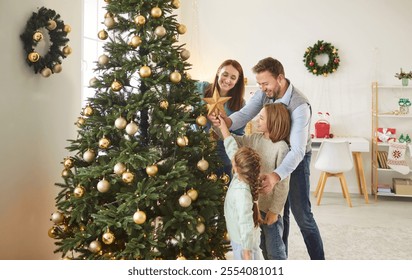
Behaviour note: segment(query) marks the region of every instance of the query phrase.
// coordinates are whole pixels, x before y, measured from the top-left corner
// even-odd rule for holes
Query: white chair
[[[314,194],[317,199],[317,205],[319,205],[321,200],[325,185],[328,177],[338,177],[340,181],[343,195],[347,202],[350,208],[352,205],[345,177],[343,173],[348,171],[353,168],[353,159],[348,142],[339,142],[332,140],[325,140],[321,145],[319,150],[317,156],[314,167],[322,172],[319,179],[316,190]]]

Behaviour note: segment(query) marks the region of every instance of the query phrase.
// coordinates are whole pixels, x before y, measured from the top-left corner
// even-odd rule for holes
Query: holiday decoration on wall
[[[178,40],[186,30],[173,13],[180,5],[179,0],[107,0],[105,6],[104,27],[96,35],[101,41],[108,40],[103,46],[104,53],[96,59],[95,74],[88,85],[95,91],[94,97],[89,98],[76,123],[78,135],[67,148],[69,153],[63,161],[62,181],[56,184],[60,191],[56,198],[56,209],[52,209],[53,216],[49,236],[55,240],[56,253],[61,253],[63,258],[78,259],[169,259],[224,259],[229,247],[225,238],[226,229],[223,211],[223,204],[227,183],[227,177],[216,177],[216,171],[222,164],[216,152],[216,143],[211,140],[205,128],[207,109],[196,89],[195,81],[190,78],[187,72],[192,66],[187,61],[189,53]]]
[[[338,53],[338,49],[334,47],[331,43],[325,42],[322,40],[318,40],[318,42],[311,47],[308,47],[305,52],[303,61],[309,72],[317,76],[322,75],[326,77],[330,74],[336,72],[340,64],[340,59]],[[327,55],[327,62],[321,65],[317,60],[321,55]]]
[[[70,42],[66,35],[71,31],[71,27],[65,23],[60,19],[60,15],[53,10],[41,7],[36,14],[35,11],[27,22],[25,30],[20,36],[24,44],[25,58],[28,65],[33,68],[35,73],[39,73],[44,77],[48,77],[55,73],[60,73],[62,70],[62,60],[72,53],[71,47],[66,43]]]

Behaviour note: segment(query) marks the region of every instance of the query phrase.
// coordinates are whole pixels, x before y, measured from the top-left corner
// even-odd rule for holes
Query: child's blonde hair
[[[261,182],[259,178],[261,167],[261,159],[259,154],[253,149],[245,146],[238,149],[234,156],[234,162],[238,175],[242,177],[250,187],[252,195],[253,203],[253,216],[254,224],[257,228],[261,219],[260,214],[257,203],[258,199],[258,191],[261,186]]]
[[[271,103],[269,104],[265,104],[264,107],[266,111],[267,119],[267,128],[269,132],[269,137],[273,142],[277,142],[283,140],[289,144],[289,139],[291,127],[291,119],[290,114],[288,110],[284,104],[280,103]]]

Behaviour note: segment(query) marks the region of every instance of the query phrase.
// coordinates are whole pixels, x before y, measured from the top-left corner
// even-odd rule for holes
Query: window
[[[106,10],[103,8],[106,4],[104,0],[83,0],[83,29],[82,52],[82,104],[85,105],[87,98],[93,96],[95,92],[94,89],[89,88],[89,82],[95,75],[94,71],[95,65],[98,58],[103,52],[103,48],[104,42],[98,39],[97,35],[99,31],[105,28],[103,21]]]

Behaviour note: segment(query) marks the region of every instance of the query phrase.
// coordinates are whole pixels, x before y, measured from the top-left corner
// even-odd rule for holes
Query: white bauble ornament
[[[109,57],[105,54],[104,54],[100,56],[99,55],[98,62],[100,65],[106,65],[109,61]]]
[[[180,197],[179,199],[179,203],[182,207],[186,207],[185,208],[190,206],[192,201],[190,197],[185,193],[185,194]]]
[[[121,130],[125,128],[127,124],[127,120],[126,119],[122,117],[118,117],[115,121],[115,126],[116,128]]]
[[[90,79],[89,82],[89,86],[92,87],[96,86],[96,85],[98,81],[99,80],[95,77],[94,77]]]
[[[56,224],[60,224],[63,223],[64,219],[64,215],[61,212],[57,211],[53,213],[51,217],[51,221]]]
[[[108,192],[110,188],[110,182],[105,179],[103,179],[99,181],[97,185],[97,190],[102,193]]]
[[[132,121],[128,124],[127,125],[125,129],[127,134],[131,136],[133,136],[138,130],[138,125],[134,122]]]
[[[125,164],[124,164],[120,162],[118,163],[114,166],[114,173],[118,175],[119,175],[123,174],[126,170],[126,168]]]
[[[83,158],[86,162],[90,163],[94,161],[92,160],[94,160],[96,155],[94,151],[89,149],[83,154]]]
[[[115,21],[113,17],[106,17],[104,21],[104,25],[109,28],[111,28],[115,25]]]
[[[93,253],[97,253],[102,250],[102,245],[100,241],[96,240],[94,241],[93,241],[89,244],[89,248],[87,249]]]

